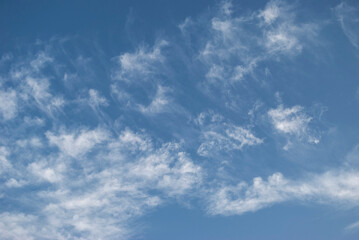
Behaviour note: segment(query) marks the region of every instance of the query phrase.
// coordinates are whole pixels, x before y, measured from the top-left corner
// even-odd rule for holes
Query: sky
[[[104,239],[143,240],[203,240],[276,239],[355,240],[359,236],[359,2],[354,0],[248,1],[187,1],[144,0],[124,1],[14,1],[2,0],[0,7],[0,238],[6,240]]]

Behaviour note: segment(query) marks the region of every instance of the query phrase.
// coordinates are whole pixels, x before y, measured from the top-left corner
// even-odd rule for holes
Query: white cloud
[[[97,90],[91,89],[89,91],[89,103],[90,105],[95,107],[102,106],[107,106],[109,105],[108,101],[105,97],[101,96]]]
[[[109,138],[109,132],[101,128],[97,128],[93,130],[83,130],[72,132],[68,132],[62,131],[57,135],[51,132],[47,132],[46,135],[49,140],[50,144],[57,146],[62,152],[73,157],[77,157],[85,154],[91,150],[95,145],[101,143],[105,141]]]
[[[302,48],[303,48],[299,41],[295,35],[290,32],[296,29],[284,25],[279,28],[278,29],[266,32],[266,36],[265,45],[268,50],[269,53],[284,52],[292,53],[301,52]]]
[[[11,239],[125,239],[131,236],[133,220],[145,214],[148,210],[177,199],[188,199],[204,190],[202,184],[206,171],[176,142],[164,142],[151,137],[143,131],[136,132],[124,127],[128,121],[136,127],[142,127],[136,122],[144,122],[142,118],[134,121],[130,111],[113,113],[117,120],[103,121],[109,125],[95,128],[84,128],[78,121],[88,121],[85,116],[76,117],[78,106],[63,107],[76,103],[55,93],[63,87],[55,88],[52,82],[55,76],[48,76],[45,67],[51,68],[56,65],[56,59],[41,51],[33,58],[13,67],[10,73],[12,81],[19,86],[14,90],[0,91],[0,111],[5,121],[16,117],[19,111],[30,106],[32,110],[23,114],[26,128],[14,126],[8,134],[17,136],[9,139],[9,145],[24,148],[24,152],[10,153],[7,147],[0,147],[0,174],[14,168],[15,173],[5,180],[3,189],[29,186],[31,193],[17,189],[20,198],[37,204],[27,214],[7,212],[0,214],[0,236]],[[234,17],[231,2],[222,2],[217,15],[208,20],[208,31],[203,34],[205,39],[200,52],[195,53],[198,60],[205,66],[206,78],[211,83],[239,82],[254,73],[259,64],[270,59],[299,54],[305,46],[304,35],[314,29],[309,25],[297,24],[288,9],[278,1],[272,1],[257,15]],[[253,211],[280,202],[294,200],[324,202],[344,202],[354,206],[358,200],[358,174],[354,171],[333,171],[298,180],[291,180],[276,172],[266,180],[255,178],[251,184],[243,182],[236,186],[224,185],[220,189],[210,186],[209,213],[230,215]],[[112,90],[122,102],[117,107],[128,106],[144,114],[151,114],[165,112],[178,107],[169,94],[173,89],[165,86],[167,66],[165,50],[168,45],[167,41],[157,41],[152,47],[140,46],[136,51],[125,53],[115,58],[116,64],[113,74]],[[202,156],[210,157],[262,144],[264,139],[257,137],[253,126],[244,126],[228,121],[220,114],[202,112],[194,121],[199,129],[200,141],[197,153]],[[300,105],[285,109],[282,105],[267,112],[277,132],[315,142],[320,140],[313,137],[309,128],[312,119]],[[108,106],[111,102],[95,89],[90,89],[86,95],[87,103],[93,108]],[[180,28],[184,34],[202,35],[202,31],[191,32],[196,22],[188,18]],[[60,118],[52,115],[57,110],[70,110]],[[82,63],[90,61],[81,57],[76,60]],[[257,107],[253,107],[249,114],[253,115]],[[143,99],[149,99],[149,104],[143,104]],[[58,129],[61,124],[72,125]],[[44,117],[38,108],[49,115]],[[252,25],[255,31],[246,31]],[[27,114],[39,114],[42,118]],[[23,132],[29,134],[18,138]],[[180,138],[188,132],[182,132]]]
[[[303,107],[297,105],[292,107],[286,108],[282,105],[280,105],[275,109],[271,109],[268,111],[268,115],[270,118],[271,122],[276,130],[280,133],[288,135],[297,137],[300,139],[304,139],[309,142],[315,144],[319,143],[319,138],[312,136],[311,132],[308,126],[310,122],[314,119],[306,114]],[[287,145],[283,148],[286,149],[291,145],[290,140]]]
[[[0,146],[0,174],[6,172],[10,169],[13,167],[7,158],[10,153],[8,149],[6,147],[2,146]]]
[[[49,82],[47,79],[43,78],[44,79],[39,78],[39,79],[31,77],[27,77],[25,80],[27,85],[29,89],[28,89],[30,93],[34,98],[36,102],[40,103],[44,101],[46,98],[46,100],[50,98],[51,96],[52,95],[48,92],[49,88]]]
[[[25,183],[26,185],[26,182],[22,180],[17,180],[13,178],[11,178],[5,182],[5,185],[9,188],[13,188],[22,187]]]
[[[54,94],[50,87],[50,80],[53,80],[54,76],[47,73],[47,68],[50,68],[56,70],[56,65],[53,58],[46,53],[41,51],[33,57],[27,57],[17,62],[11,64],[8,78],[15,86],[10,98],[8,95],[6,100],[0,102],[8,102],[7,108],[12,109],[15,109],[16,105],[22,107],[18,109],[24,111],[30,107],[35,106],[42,111],[52,117],[54,113],[62,109],[66,102],[62,96]],[[9,118],[15,114],[14,110],[8,113]],[[0,105],[0,112],[1,110],[1,103]]]
[[[101,171],[92,172],[83,164],[85,176],[81,181],[69,179],[58,192],[44,192],[44,197],[52,199],[45,209],[49,221],[57,230],[67,226],[73,226],[77,232],[89,239],[105,238],[109,239],[121,237],[126,238],[130,232],[130,228],[126,225],[134,218],[140,216],[149,209],[159,205],[168,197],[176,197],[187,193],[201,181],[201,168],[193,163],[185,153],[180,151],[178,144],[172,143],[164,144],[156,150],[148,136],[141,134],[137,134],[126,128],[120,135],[118,139],[112,139],[108,146],[108,153],[95,154],[92,158],[101,160],[104,165],[111,164]],[[68,188],[72,185],[85,186],[77,191]]]
[[[169,44],[165,40],[161,40],[156,42],[156,43],[151,50],[143,46],[139,47],[137,51],[133,53],[125,53],[115,58],[120,68],[115,70],[112,76],[114,79],[128,82],[137,83],[133,81],[143,81],[148,79],[151,75],[155,74],[158,68],[164,60],[164,56],[161,52],[162,48]]]
[[[233,10],[232,11],[233,6],[231,1],[222,1],[221,4],[220,9],[221,13],[225,15],[229,15],[232,14]]]
[[[0,112],[4,120],[9,120],[15,117],[17,113],[17,100],[16,91],[13,90],[3,91],[0,90]]]
[[[39,178],[47,181],[51,183],[55,183],[61,181],[62,179],[62,172],[66,170],[64,164],[60,164],[56,166],[52,167],[47,166],[47,163],[38,161],[39,162],[34,162],[30,164],[28,168],[33,174]]]
[[[197,150],[197,153],[202,156],[213,156],[222,151],[226,152],[236,150],[241,150],[245,146],[251,146],[260,144],[264,141],[257,137],[248,129],[223,121],[224,118],[222,116],[214,114],[212,111],[208,113],[201,113],[195,121],[199,123],[201,127],[201,139],[202,143]],[[205,124],[208,120],[209,120],[209,123]]]
[[[32,118],[27,116],[25,116],[24,119],[24,121],[26,124],[31,126],[33,125],[37,126],[36,125],[40,126],[44,124],[44,119],[37,117]]]
[[[30,65],[35,71],[39,71],[44,68],[44,66],[48,63],[54,62],[52,61],[55,60],[51,57],[45,52],[42,51],[38,53],[34,59],[30,61]]]
[[[309,42],[313,40],[317,34],[318,30],[318,25],[313,23],[308,23],[300,24],[295,21],[295,13],[293,10],[293,6],[289,5],[282,1],[272,0],[267,5],[265,9],[259,13],[258,17],[259,17],[265,21],[260,24],[265,37],[262,41],[262,45],[266,48],[268,54],[274,56],[279,54],[291,56],[299,54],[305,46],[307,46]]]
[[[180,195],[184,193],[200,182],[200,176],[201,168],[193,164],[192,162],[184,152],[177,152],[179,147],[178,144],[169,143],[165,145],[157,151],[143,158],[133,164],[130,162],[128,166],[130,177],[140,178],[146,184],[155,188],[161,189],[170,195]]]
[[[349,5],[345,2],[342,2],[334,8],[334,11],[344,33],[354,47],[359,48],[359,32],[358,28],[359,20],[359,14],[358,16],[359,11],[358,9]]]
[[[60,96],[54,96],[50,93],[49,86],[50,86],[49,82],[47,78],[42,78],[26,77],[25,79],[26,85],[24,89],[26,94],[28,94],[29,95],[24,97],[32,96],[39,108],[46,112],[50,114],[55,110],[59,109],[65,104],[65,100]]]
[[[149,114],[159,113],[164,111],[169,110],[170,105],[169,107],[171,101],[168,95],[168,93],[170,90],[171,89],[159,85],[157,89],[156,93],[151,102],[148,106],[145,106],[139,105],[139,108],[142,113]]]
[[[136,133],[135,133],[129,129],[125,129],[127,130],[122,131],[119,137],[119,141],[115,141],[110,144],[111,148],[121,147],[122,148],[126,148],[127,150],[136,151],[148,151],[153,149],[152,143],[150,139],[147,136]]]
[[[188,27],[193,24],[193,22],[190,17],[188,17],[182,22],[184,23],[179,24],[178,27],[181,31],[183,33],[185,33],[186,32]]]
[[[270,1],[266,6],[266,8],[260,12],[258,16],[263,18],[265,22],[265,23],[270,24],[276,20],[279,17],[280,13],[280,6],[278,6],[278,1]]]
[[[320,174],[313,175],[307,179],[297,180],[291,180],[286,178],[280,173],[276,173],[270,176],[265,180],[259,177],[254,178],[251,186],[245,182],[241,182],[236,186],[221,186],[210,198],[208,211],[212,214],[233,215],[242,214],[246,212],[252,212],[281,202],[294,200],[303,202],[308,201],[324,204],[339,204],[345,207],[351,207],[358,206],[359,194],[359,175],[358,171],[343,170],[331,171]]]
[[[216,18],[213,18],[212,21],[212,28],[215,30],[220,32],[224,38],[229,37],[231,36],[232,28],[232,22],[228,20],[222,21]]]
[[[112,71],[112,79],[116,81],[111,86],[111,91],[121,103],[122,107],[140,112],[146,115],[152,115],[164,112],[177,111],[181,109],[178,105],[172,103],[172,100],[169,94],[172,90],[170,87],[166,87],[168,74],[172,74],[172,70],[166,61],[166,57],[163,53],[163,49],[170,44],[164,40],[157,40],[155,44],[150,48],[142,45],[134,53],[128,52],[114,58],[117,64]],[[145,103],[144,99],[149,100],[149,102]]]
[[[227,136],[239,142],[240,142],[240,147],[242,147],[245,145],[246,145],[250,146],[259,144],[263,142],[263,140],[256,137],[247,129],[241,128],[243,127],[232,126],[229,128],[227,128],[225,132],[226,132]]]
[[[303,107],[297,105],[290,108],[285,108],[281,104],[277,109],[269,109],[268,114],[271,119],[274,126],[279,132],[290,134],[301,135],[306,133],[308,124],[312,119],[312,118],[306,115]]]
[[[29,146],[34,147],[42,147],[42,143],[40,139],[37,137],[33,137],[33,138],[17,140],[16,142],[19,146],[24,148],[25,147]]]
[[[8,60],[12,60],[13,56],[11,53],[6,53],[2,55],[0,59],[0,65],[5,64],[3,63],[10,61]]]
[[[206,75],[207,81],[211,84],[215,84],[219,83],[223,86],[227,86],[226,83],[233,83],[251,76],[256,77],[255,70],[260,63],[272,60],[277,61],[285,57],[291,57],[300,54],[303,48],[308,46],[315,38],[318,31],[318,25],[314,23],[300,23],[296,21],[294,7],[282,1],[273,0],[268,3],[264,9],[249,15],[233,12],[230,2],[222,2],[217,13],[208,21],[211,23],[205,34],[198,36],[204,43],[203,47],[200,51],[197,57],[208,69]],[[197,22],[192,22],[202,29],[204,26],[209,26],[201,19]],[[190,34],[188,31],[183,34]]]
[[[19,240],[26,239],[33,240],[38,239],[44,237],[50,237],[60,239],[65,239],[63,238],[57,238],[59,237],[50,232],[46,231],[47,227],[42,225],[42,227],[34,225],[34,222],[38,221],[38,217],[31,215],[26,215],[22,213],[14,213],[4,212],[0,214],[0,234],[4,240],[5,239]]]
[[[59,148],[58,152],[53,151],[49,155],[42,153],[27,166],[26,171],[21,173],[21,179],[13,177],[8,180],[5,185],[9,188],[28,186],[33,186],[40,190],[30,196],[25,193],[20,195],[37,202],[40,208],[30,215],[20,214],[11,212],[3,213],[0,222],[0,236],[8,236],[12,239],[40,239],[44,238],[65,239],[127,239],[131,237],[135,228],[131,224],[136,219],[151,209],[174,199],[188,198],[202,182],[202,168],[193,162],[189,155],[183,151],[181,146],[177,143],[171,142],[164,143],[156,142],[143,132],[136,133],[127,128],[115,137],[101,127],[91,130],[77,130],[72,132],[61,130],[57,133],[47,132],[48,141]],[[9,153],[3,147],[5,158]],[[100,149],[95,146],[101,144]],[[26,144],[24,148],[30,147]]]

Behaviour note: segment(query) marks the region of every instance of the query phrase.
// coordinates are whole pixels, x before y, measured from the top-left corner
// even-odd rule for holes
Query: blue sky
[[[254,239],[359,239],[359,3],[355,1],[202,1],[159,1],[1,1],[0,8],[0,231],[1,239],[122,239],[126,240],[197,239],[209,240]]]

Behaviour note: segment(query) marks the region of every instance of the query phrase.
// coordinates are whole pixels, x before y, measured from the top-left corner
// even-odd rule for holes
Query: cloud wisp
[[[359,10],[356,8],[347,4],[346,2],[342,2],[334,8],[334,12],[336,15],[338,21],[344,33],[348,39],[355,48],[359,49],[359,31],[357,25],[358,27],[359,21]]]
[[[233,186],[222,186],[216,191],[212,195],[209,202],[208,212],[211,214],[230,215],[239,215],[247,212],[251,212],[283,202],[289,201],[304,202],[314,202],[318,204],[339,205],[350,207],[354,207],[358,206],[359,192],[359,172],[350,170],[338,170],[336,171],[331,171],[320,174],[315,174],[304,179],[297,180],[293,180],[286,178],[280,173],[275,173],[264,180],[260,177],[254,178],[252,184],[241,182],[237,185]]]

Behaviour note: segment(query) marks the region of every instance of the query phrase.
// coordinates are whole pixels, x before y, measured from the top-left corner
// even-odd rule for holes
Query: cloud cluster
[[[295,11],[293,7],[285,2],[273,0],[268,3],[265,8],[248,15],[242,14],[238,16],[234,13],[231,2],[223,2],[217,13],[217,15],[210,19],[210,25],[207,30],[206,39],[203,40],[205,46],[199,51],[198,58],[207,68],[206,79],[211,84],[227,85],[250,77],[255,77],[255,70],[260,64],[273,59],[277,59],[294,56],[300,53],[305,46],[316,36],[317,25],[312,23],[300,23],[296,21]],[[183,31],[185,27],[189,28],[197,23],[186,19],[185,24],[181,26],[183,34],[189,34],[189,31]],[[198,25],[208,26],[199,21]]]
[[[58,153],[47,157],[47,161],[34,159],[27,167],[29,173],[21,179],[12,179],[11,183],[7,184],[7,188],[22,187],[18,183],[25,180],[26,185],[42,189],[30,201],[38,201],[41,209],[33,214],[17,214],[10,212],[3,213],[1,232],[1,236],[12,236],[16,239],[25,238],[30,239],[45,238],[49,236],[53,239],[78,239],[74,236],[79,235],[79,239],[96,239],[101,238],[116,239],[120,236],[124,237],[131,233],[126,226],[130,221],[146,212],[147,209],[160,205],[167,198],[179,198],[188,193],[201,183],[202,169],[192,161],[187,153],[181,151],[181,147],[178,143],[168,142],[156,147],[154,142],[147,135],[135,133],[128,129],[122,131],[118,137],[111,136],[108,130],[100,128],[90,130],[84,129],[80,131],[61,130],[57,133],[50,132],[46,134],[50,145],[54,145],[59,149]],[[7,163],[6,156],[2,158],[3,165]],[[42,225],[46,225],[46,229],[37,229]]]
[[[358,14],[359,10],[356,8],[347,4],[346,2],[343,2],[339,4],[334,8],[334,12],[337,17],[337,19],[344,33],[347,37],[353,46],[358,49],[359,47],[359,31],[357,27],[359,20]]]

